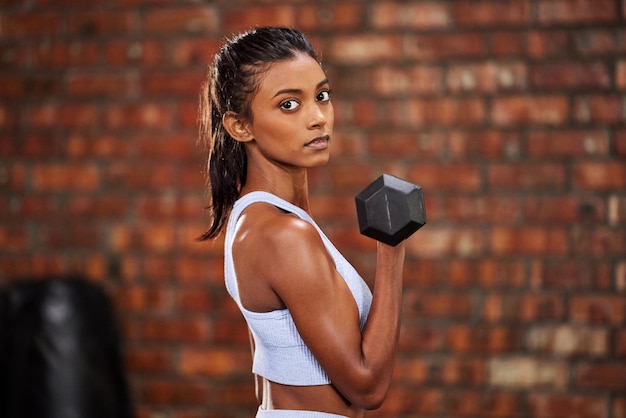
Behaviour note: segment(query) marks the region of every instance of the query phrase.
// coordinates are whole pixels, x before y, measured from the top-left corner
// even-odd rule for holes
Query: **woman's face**
[[[260,77],[259,88],[251,102],[251,120],[247,126],[253,139],[248,143],[250,156],[254,158],[259,155],[272,162],[282,166],[303,167],[307,168],[325,164],[329,157],[329,146],[333,131],[334,113],[330,97],[329,83],[324,72],[316,60],[305,54],[299,54],[294,58],[277,62],[270,65]]]

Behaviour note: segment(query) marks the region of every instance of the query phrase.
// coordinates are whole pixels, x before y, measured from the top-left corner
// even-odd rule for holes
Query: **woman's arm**
[[[247,243],[239,248],[253,259],[247,267],[256,274],[258,280],[267,281],[280,300],[289,309],[303,339],[319,361],[334,385],[352,404],[365,409],[373,409],[381,405],[388,390],[393,369],[399,334],[402,297],[402,274],[405,250],[404,244],[393,247],[378,243],[377,265],[371,310],[364,330],[360,331],[358,310],[354,298],[343,278],[337,273],[334,263],[315,228],[307,222],[290,215],[273,216],[271,221],[256,226],[254,237],[249,233]]]

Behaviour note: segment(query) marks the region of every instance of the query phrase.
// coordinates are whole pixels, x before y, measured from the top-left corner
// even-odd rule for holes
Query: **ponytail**
[[[207,182],[211,197],[209,206],[211,221],[209,229],[197,239],[206,240],[218,237],[226,225],[231,210],[246,183],[247,171],[247,159],[244,145],[230,136],[224,127],[222,119],[225,112],[233,112],[243,119],[252,120],[250,104],[253,95],[258,89],[259,77],[271,63],[295,57],[299,53],[305,53],[318,61],[317,55],[308,40],[300,32],[287,28],[264,27],[253,29],[230,40],[218,51],[201,90],[199,106],[199,142],[204,145],[207,158]]]

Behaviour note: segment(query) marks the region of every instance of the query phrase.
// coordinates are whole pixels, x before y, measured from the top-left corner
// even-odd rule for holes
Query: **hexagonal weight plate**
[[[393,246],[405,239],[426,224],[426,216],[422,188],[416,185],[394,176],[383,174],[358,194],[355,198],[360,231],[364,235]]]

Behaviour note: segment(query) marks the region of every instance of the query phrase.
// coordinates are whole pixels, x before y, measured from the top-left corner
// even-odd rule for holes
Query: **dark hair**
[[[272,63],[295,57],[299,53],[304,53],[319,61],[316,53],[310,43],[303,34],[296,30],[282,27],[259,27],[243,33],[227,41],[216,54],[213,63],[209,68],[200,97],[199,120],[199,141],[206,147],[208,172],[207,179],[211,196],[210,207],[212,222],[210,227],[198,240],[206,240],[218,236],[226,224],[228,216],[246,181],[247,169],[247,158],[243,144],[233,139],[223,126],[222,119],[226,112],[234,112],[240,118],[252,121],[250,103],[253,95],[259,87],[259,77]]]

